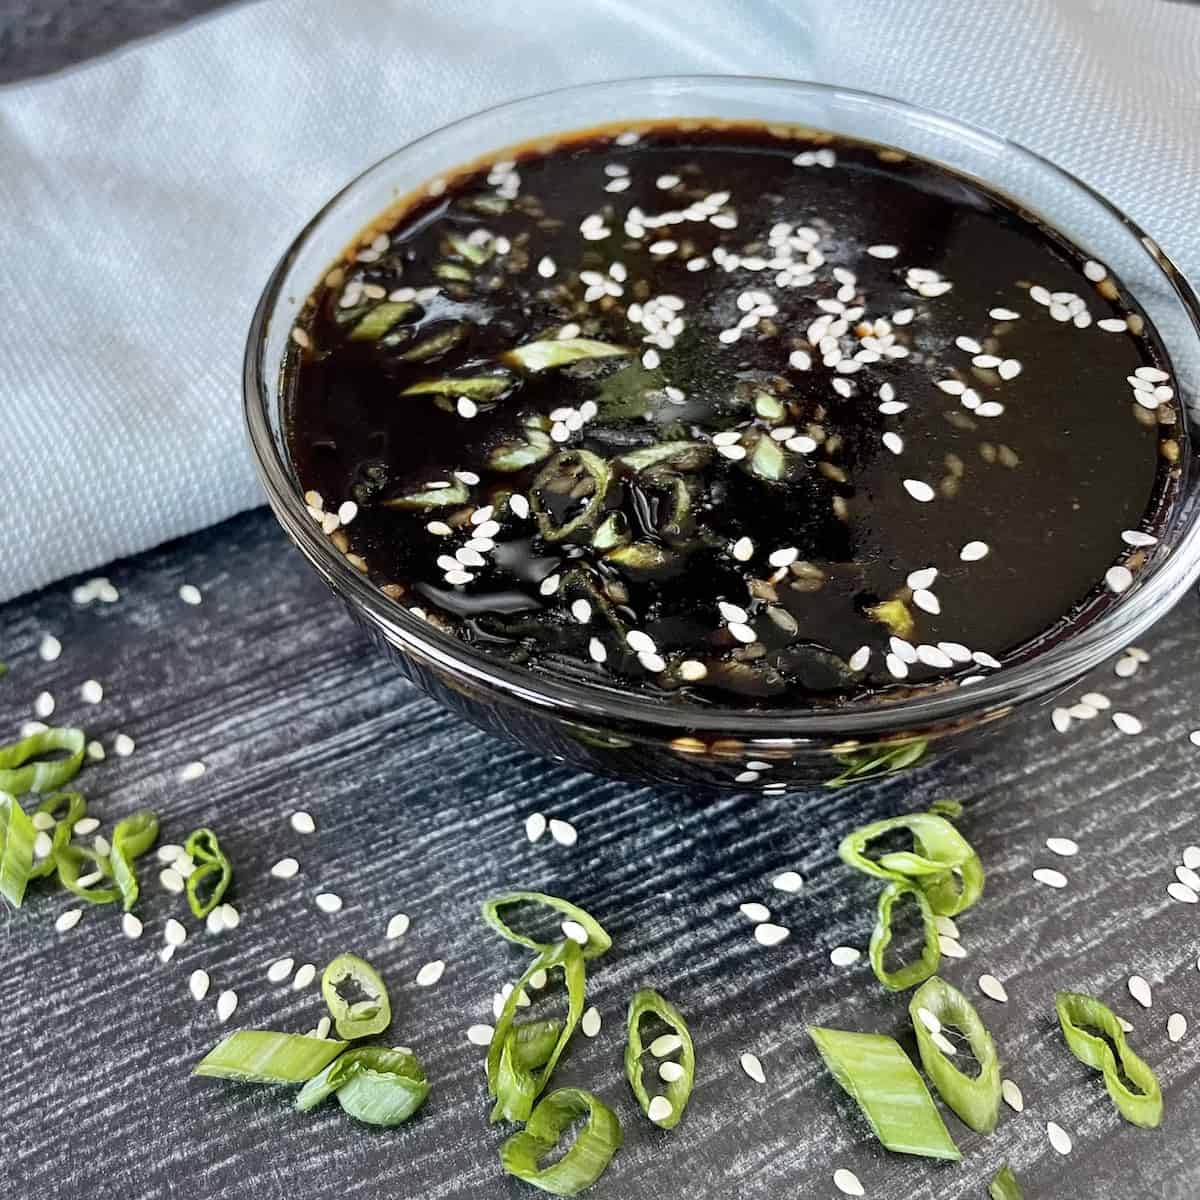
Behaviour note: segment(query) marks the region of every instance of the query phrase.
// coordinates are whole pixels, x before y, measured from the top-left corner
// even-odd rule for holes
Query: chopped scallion
[[[46,792],[58,789],[75,777],[83,762],[87,740],[82,730],[58,726],[45,730],[0,748],[0,791],[17,796],[30,792]],[[65,752],[65,757],[53,758],[44,757],[59,751]]]
[[[1024,1193],[1016,1177],[1006,1163],[996,1174],[989,1183],[989,1194],[990,1200],[1024,1200]]]
[[[541,340],[516,347],[501,356],[504,361],[532,372],[536,372],[565,365],[585,359],[628,356],[634,352],[629,348],[586,338],[578,338]]]
[[[185,843],[185,850],[195,864],[195,868],[186,880],[186,891],[190,908],[194,916],[202,920],[221,903],[232,877],[231,864],[224,853],[214,832],[207,828],[200,828],[191,833]]]
[[[81,877],[99,871],[102,876],[111,879],[112,871],[108,855],[99,854],[95,849],[66,844],[54,856],[60,883],[73,894],[90,903],[99,905],[113,903],[121,899],[121,892],[115,887],[84,886],[80,882]],[[85,865],[89,866],[88,871],[84,870]]]
[[[353,1057],[352,1068],[334,1093],[343,1111],[353,1118],[367,1124],[392,1128],[406,1120],[423,1104],[430,1090],[425,1073],[418,1060],[408,1051],[370,1046],[348,1051],[346,1057]]]
[[[194,1075],[221,1078],[253,1083],[302,1083],[316,1076],[342,1053],[348,1043],[336,1040],[259,1030],[241,1030],[228,1035],[202,1059],[193,1070]]]
[[[75,823],[86,815],[86,803],[79,792],[53,792],[38,805],[37,812],[44,812],[55,818],[56,822],[52,836],[52,846],[50,854],[34,865],[30,873],[30,879],[42,878],[53,874],[57,869],[56,857],[69,842]]]
[[[156,815],[148,810],[141,810],[122,820],[115,826],[111,846],[110,863],[114,880],[120,890],[125,911],[129,911],[137,900],[139,889],[134,860],[149,850],[157,838],[159,825]]]
[[[626,1075],[635,1097],[644,1113],[663,1129],[675,1128],[682,1116],[693,1089],[695,1074],[695,1060],[694,1045],[685,1020],[678,1009],[653,989],[642,988],[632,996],[627,1015],[627,1042],[624,1058]],[[644,1050],[641,1028],[641,1019],[650,1015],[658,1017],[679,1038],[679,1065],[681,1072],[678,1078],[666,1083],[665,1098],[670,1110],[659,1115],[644,1083],[642,1057]]]
[[[33,844],[36,837],[36,831],[30,819],[14,796],[0,792],[0,893],[17,908],[21,906],[33,866]]]
[[[892,881],[881,893],[878,903],[876,924],[871,936],[869,948],[869,960],[877,979],[890,991],[904,991],[921,983],[936,973],[941,957],[939,935],[934,913],[924,892],[917,886],[906,881]],[[886,966],[885,956],[891,942],[893,911],[896,904],[907,899],[915,903],[919,910],[923,927],[923,944],[920,958],[891,972]]]
[[[507,940],[539,952],[549,949],[554,943],[540,942],[515,930],[501,915],[501,910],[522,903],[541,905],[556,911],[581,926],[587,932],[587,943],[581,947],[583,959],[588,960],[602,955],[612,946],[612,939],[595,918],[571,902],[544,893],[531,891],[515,891],[491,898],[483,903],[481,911],[484,920]]]
[[[322,993],[332,1016],[339,1036],[345,1039],[355,1039],[379,1033],[386,1029],[391,1019],[390,1001],[386,987],[380,975],[370,964],[352,954],[337,955],[328,965],[322,975]],[[343,993],[347,986],[356,994],[354,1000],[347,999]]]

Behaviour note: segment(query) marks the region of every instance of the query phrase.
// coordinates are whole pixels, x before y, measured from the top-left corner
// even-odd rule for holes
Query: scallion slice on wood
[[[49,876],[57,870],[56,856],[69,843],[75,823],[86,815],[86,803],[79,792],[53,792],[38,805],[37,812],[45,812],[55,818],[56,822],[52,836],[52,846],[50,854],[40,861],[35,863],[30,873],[30,880]]]
[[[554,943],[539,942],[519,932],[504,920],[500,910],[522,903],[541,905],[556,911],[581,926],[587,932],[587,943],[581,947],[583,959],[587,960],[601,956],[611,948],[612,939],[596,919],[579,907],[561,898],[535,891],[515,891],[490,898],[483,903],[481,910],[484,921],[508,940],[538,952],[547,951]]]
[[[883,1035],[869,1034],[810,1026],[808,1032],[827,1066],[840,1086],[856,1101],[881,1144],[893,1152],[957,1161],[962,1157],[916,1068],[895,1039]]]
[[[0,893],[17,908],[21,906],[33,866],[33,847],[36,831],[30,819],[14,796],[0,792]]]
[[[644,1113],[664,1130],[674,1128],[681,1118],[691,1095],[695,1077],[695,1056],[693,1042],[685,1020],[678,1009],[653,989],[643,988],[636,992],[630,1002],[627,1017],[627,1042],[624,1058],[626,1075],[633,1093]],[[679,1078],[665,1085],[665,1097],[671,1111],[660,1116],[652,1114],[652,1100],[644,1083],[642,1057],[644,1049],[641,1027],[642,1019],[651,1015],[658,1017],[680,1040],[679,1063],[682,1073]]]
[[[1081,1061],[1102,1073],[1109,1094],[1122,1116],[1133,1124],[1149,1128],[1157,1127],[1162,1121],[1163,1099],[1155,1072],[1128,1046],[1125,1033],[1116,1015],[1100,1001],[1085,994],[1064,991],[1056,994],[1056,1011],[1069,1049]]]
[[[17,796],[30,792],[47,792],[60,788],[74,778],[83,763],[86,741],[84,732],[75,728],[59,727],[45,730],[0,748],[0,791]],[[64,751],[65,756],[56,759],[44,756]]]
[[[1016,1177],[1009,1166],[1005,1163],[990,1181],[988,1194],[991,1200],[1024,1200],[1024,1193]]]
[[[622,1144],[621,1128],[615,1113],[593,1094],[576,1088],[561,1088],[547,1095],[532,1112],[525,1129],[511,1136],[500,1148],[501,1164],[507,1173],[541,1190],[557,1196],[575,1196],[598,1180]],[[587,1118],[574,1140],[558,1160],[543,1169],[538,1163],[557,1147],[564,1133],[580,1117]]]
[[[328,964],[323,973],[321,984],[323,996],[333,1018],[336,1030],[341,1038],[354,1039],[381,1033],[391,1021],[390,1003],[387,989],[380,975],[371,965],[353,954],[343,953]],[[347,998],[346,991],[351,993],[353,998]]]
[[[585,988],[585,970],[580,946],[569,940],[552,946],[538,955],[517,982],[507,999],[497,1022],[487,1056],[487,1075],[489,1092],[496,1101],[492,1114],[492,1121],[504,1120],[527,1121],[537,1096],[543,1091],[582,1014]],[[518,1061],[513,1028],[519,1000],[535,973],[562,970],[568,997],[568,1011],[550,1055],[539,1068],[529,1068]]]
[[[940,978],[935,976],[922,985],[911,997],[909,1008],[923,1066],[942,1099],[971,1130],[990,1134],[997,1124],[1001,1097],[1001,1080],[999,1063],[994,1043],[975,1008],[963,994]],[[965,1035],[979,1068],[978,1074],[973,1076],[960,1071],[937,1044],[935,1037],[922,1018],[922,1010],[933,1015],[942,1027],[953,1026]]]
[[[535,341],[512,349],[501,356],[503,361],[531,372],[537,372],[587,359],[628,356],[634,352],[629,348],[586,338],[570,338]]]
[[[876,923],[869,943],[869,960],[876,977],[885,988],[894,991],[903,991],[922,983],[937,972],[941,956],[938,930],[931,904],[922,889],[906,881],[893,881],[887,885],[879,897]],[[893,914],[896,904],[908,900],[917,905],[923,923],[923,943],[920,958],[893,971],[886,968],[885,957],[891,942]]]
[[[111,846],[110,863],[114,880],[120,891],[125,911],[130,911],[138,897],[139,888],[134,861],[151,847],[157,838],[159,826],[157,816],[149,810],[141,810],[119,822],[114,830]]]
[[[114,887],[83,886],[80,882],[81,877],[98,871],[106,878],[111,878],[112,873],[109,857],[98,853],[94,849],[68,844],[55,853],[55,862],[60,883],[73,894],[90,903],[99,905],[113,903],[121,899],[120,891]]]
[[[313,1078],[345,1050],[348,1042],[260,1030],[241,1030],[228,1035],[193,1068],[193,1075],[221,1078],[253,1083],[302,1083]]]
[[[190,908],[194,916],[202,920],[221,903],[232,877],[231,864],[220,846],[219,840],[212,830],[203,827],[190,834],[185,843],[185,850],[195,864],[195,868],[186,881],[186,891]]]
[[[353,1118],[367,1124],[393,1128],[409,1118],[424,1102],[430,1090],[424,1070],[413,1054],[407,1051],[370,1046],[348,1051],[345,1057],[352,1056],[352,1068],[334,1092],[342,1109]]]

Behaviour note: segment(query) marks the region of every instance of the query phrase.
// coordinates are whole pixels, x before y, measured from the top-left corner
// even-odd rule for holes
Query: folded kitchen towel
[[[929,104],[1016,138],[1086,178],[1141,222],[1194,278],[1200,269],[1200,7],[1157,0],[878,0],[838,6],[818,0],[703,0],[679,7],[632,0],[337,0],[271,0],[241,7],[63,75],[0,91],[0,600],[208,524],[260,502],[240,427],[240,356],[250,313],[271,268],[290,238],[324,199],[368,163],[423,132],[495,101],[570,83],[638,74],[696,72],[770,74],[838,82]]]

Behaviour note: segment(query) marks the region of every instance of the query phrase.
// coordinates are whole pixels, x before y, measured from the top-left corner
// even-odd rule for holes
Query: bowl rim
[[[1138,240],[1189,317],[1192,333],[1200,343],[1200,299],[1174,262],[1138,224],[1098,190],[1043,155],[981,125],[920,104],[833,83],[739,74],[640,75],[567,86],[529,94],[483,108],[426,132],[367,166],[330,197],[302,227],[272,270],[251,318],[243,359],[243,409],[255,468],[277,519],[308,560],[335,592],[398,648],[428,665],[469,681],[494,697],[609,725],[748,736],[758,743],[897,732],[975,717],[1058,690],[1089,671],[1166,614],[1200,574],[1200,520],[1193,520],[1169,554],[1138,588],[1078,631],[975,683],[913,696],[794,708],[750,709],[698,705],[627,692],[603,682],[574,681],[512,665],[482,652],[411,613],[403,603],[391,599],[329,544],[309,515],[272,429],[272,385],[281,365],[265,363],[267,335],[290,266],[333,209],[361,183],[400,156],[465,124],[567,95],[604,94],[639,87],[684,90],[749,86],[849,97],[936,122],[950,130],[982,137],[1054,174],[1115,217]],[[556,130],[550,120],[546,137],[570,129]],[[447,175],[464,164],[446,163]],[[629,116],[632,125],[650,119]],[[1031,212],[1018,195],[1009,197]],[[1005,191],[985,179],[992,191]]]

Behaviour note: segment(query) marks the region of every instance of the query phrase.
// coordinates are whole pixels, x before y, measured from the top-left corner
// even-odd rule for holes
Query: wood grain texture
[[[572,897],[605,921],[617,946],[591,973],[589,996],[605,1017],[598,1039],[575,1038],[556,1080],[590,1086],[617,1108],[627,1144],[593,1196],[710,1199],[834,1196],[833,1170],[851,1167],[874,1197],[913,1200],[979,1198],[1000,1162],[1010,1160],[1033,1197],[1180,1200],[1200,1194],[1197,1031],[1173,1047],[1164,1030],[1171,1010],[1200,1021],[1197,912],[1165,895],[1183,846],[1200,840],[1195,798],[1197,631],[1192,597],[1146,643],[1154,658],[1133,680],[1102,671],[1092,683],[1147,723],[1141,738],[1123,737],[1103,718],[1056,736],[1044,712],[1019,721],[974,755],[856,791],[785,797],[700,797],[576,775],[474,731],[414,692],[367,644],[262,510],[108,570],[121,602],[76,609],[66,584],[0,609],[0,653],[12,670],[0,684],[0,731],[15,732],[43,688],[57,696],[56,720],[81,722],[110,749],[117,731],[136,739],[134,755],[87,767],[79,781],[105,826],[144,804],[162,813],[164,840],[178,841],[201,822],[217,827],[235,863],[239,929],[213,938],[144,869],[143,940],[125,940],[116,911],[92,910],[65,936],[52,927],[70,900],[46,888],[0,919],[0,1039],[7,1069],[0,1093],[0,1193],[6,1196],[326,1199],[336,1189],[353,1198],[529,1197],[534,1192],[500,1175],[478,1050],[465,1040],[468,1025],[491,1020],[491,995],[523,962],[478,920],[478,902],[497,889],[528,886]],[[986,897],[961,923],[969,957],[944,963],[944,974],[975,997],[1028,1104],[985,1140],[948,1121],[967,1157],[956,1167],[886,1155],[824,1070],[803,1033],[807,1023],[901,1033],[905,1000],[883,994],[865,965],[831,967],[832,947],[867,944],[876,888],[837,863],[836,841],[855,824],[948,796],[968,803],[962,825],[989,869]],[[393,1040],[414,1046],[434,1083],[429,1104],[406,1128],[381,1132],[354,1126],[334,1105],[306,1117],[290,1111],[288,1092],[189,1078],[189,1066],[227,1030],[215,1018],[216,993],[232,986],[241,1000],[230,1025],[309,1030],[323,1012],[319,992],[268,983],[266,967],[283,954],[320,965],[344,949],[372,959],[393,985]],[[1053,1021],[1054,989],[1094,990],[1137,1026],[1132,1043],[1161,1074],[1168,1108],[1163,1130],[1150,1134],[1121,1123],[1097,1078],[1066,1053]],[[623,1009],[633,989],[656,985],[687,1012],[697,1043],[698,1085],[684,1123],[668,1135],[638,1115],[622,1075]],[[523,818],[535,809],[574,821],[581,835],[574,849],[524,839]],[[763,900],[792,936],[771,951],[756,945],[738,903]],[[156,958],[166,917],[185,919],[190,937],[168,966]],[[1012,1000],[1001,1006],[979,996],[974,982],[985,969],[1005,980]],[[1072,1133],[1076,1149],[1065,1161],[1048,1147],[1043,1124],[1052,1118]],[[1154,1008],[1141,1011],[1124,990],[1134,970],[1155,986]],[[1035,866],[1057,865],[1072,881],[1059,893],[1031,881]],[[1056,833],[1079,840],[1079,858],[1055,860],[1042,843]],[[772,891],[768,880],[791,867],[807,880],[796,897]],[[415,987],[419,966],[436,957],[448,964],[438,986]],[[205,1003],[191,1000],[186,979],[200,965],[213,976]],[[64,642],[60,660],[42,664],[35,645],[47,629]],[[744,1049],[761,1057],[768,1082],[755,1085],[737,1064]],[[388,943],[383,928],[396,910],[413,917],[408,935]],[[286,853],[302,863],[295,880],[272,879],[269,866]],[[287,818],[298,807],[315,815],[317,835],[295,834]],[[344,911],[327,916],[312,901],[321,889],[342,894]],[[104,683],[103,704],[84,705],[77,689],[89,677]],[[209,765],[200,781],[179,783],[178,768],[196,758]],[[199,609],[177,599],[183,581],[203,589]]]

